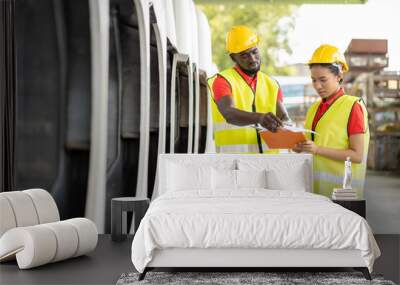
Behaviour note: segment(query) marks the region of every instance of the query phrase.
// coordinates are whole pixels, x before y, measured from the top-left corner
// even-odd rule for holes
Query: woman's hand
[[[302,142],[301,141],[302,149],[305,153],[306,152],[314,154],[317,154],[318,152],[318,147],[314,142],[310,140],[307,140]]]
[[[293,149],[295,152],[305,152],[315,154],[319,153],[318,152],[318,147],[314,142],[310,140],[306,140],[306,141],[301,142],[297,144],[296,145]]]
[[[292,151],[296,152],[297,153],[301,153],[303,151],[301,145],[301,143],[297,143],[293,149],[292,147]]]
[[[358,134],[350,136],[350,143],[349,148],[345,149],[337,149],[319,146],[314,143],[314,142],[309,140],[298,143],[293,149],[293,151],[298,152],[305,152],[313,154],[317,154],[320,156],[342,162],[346,160],[347,157],[349,157],[353,163],[361,163],[363,158],[363,153],[364,137],[363,139],[364,134]]]

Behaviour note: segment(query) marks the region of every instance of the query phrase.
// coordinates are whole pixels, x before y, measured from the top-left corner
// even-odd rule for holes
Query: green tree
[[[289,33],[294,29],[294,16],[297,6],[286,4],[242,4],[238,5],[230,4],[203,4],[198,6],[206,15],[209,21],[212,37],[213,60],[220,70],[232,66],[232,62],[225,49],[225,41],[226,35],[230,28],[235,25],[247,25],[261,37],[261,42],[259,45],[263,63],[262,70],[272,75],[290,75],[294,72],[290,67],[284,66],[278,66],[278,59],[283,53],[290,54],[292,52],[289,45]]]

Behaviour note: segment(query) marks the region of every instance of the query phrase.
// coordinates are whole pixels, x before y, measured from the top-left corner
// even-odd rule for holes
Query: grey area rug
[[[381,275],[372,275],[373,281],[366,280],[361,272],[276,272],[187,272],[148,272],[144,280],[138,281],[139,273],[134,273],[122,274],[116,284],[123,285],[168,284],[174,285],[197,284],[229,285],[234,284],[243,285],[250,284],[285,285],[310,284],[343,285],[364,284],[395,285],[393,281],[384,280]]]

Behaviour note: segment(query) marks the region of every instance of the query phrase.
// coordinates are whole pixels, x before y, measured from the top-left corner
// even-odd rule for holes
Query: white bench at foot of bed
[[[213,249],[173,248],[171,249],[155,250],[153,260],[146,266],[151,267],[366,267],[365,261],[362,258],[359,250],[340,250],[318,249],[237,249],[233,248],[221,249]]]
[[[162,250],[158,249],[154,251],[154,256],[152,260],[147,266],[144,272],[140,275],[139,280],[142,280],[145,276],[146,272],[153,268],[187,268],[212,267],[237,268],[246,271],[247,268],[327,268],[350,267],[361,271],[367,280],[371,280],[371,277],[359,250],[340,250],[318,249],[238,249],[234,248],[218,249],[171,248]]]

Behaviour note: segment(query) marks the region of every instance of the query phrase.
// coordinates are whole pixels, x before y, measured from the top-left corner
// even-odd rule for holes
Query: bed
[[[361,270],[366,278],[370,280],[374,261],[379,256],[380,252],[369,226],[365,219],[333,202],[328,198],[312,193],[312,156],[307,154],[256,155],[213,154],[166,154],[159,157],[159,181],[150,206],[135,235],[132,245],[132,263],[141,274],[138,279],[143,279],[148,270],[158,267],[235,267],[239,268],[254,267],[350,267]]]

